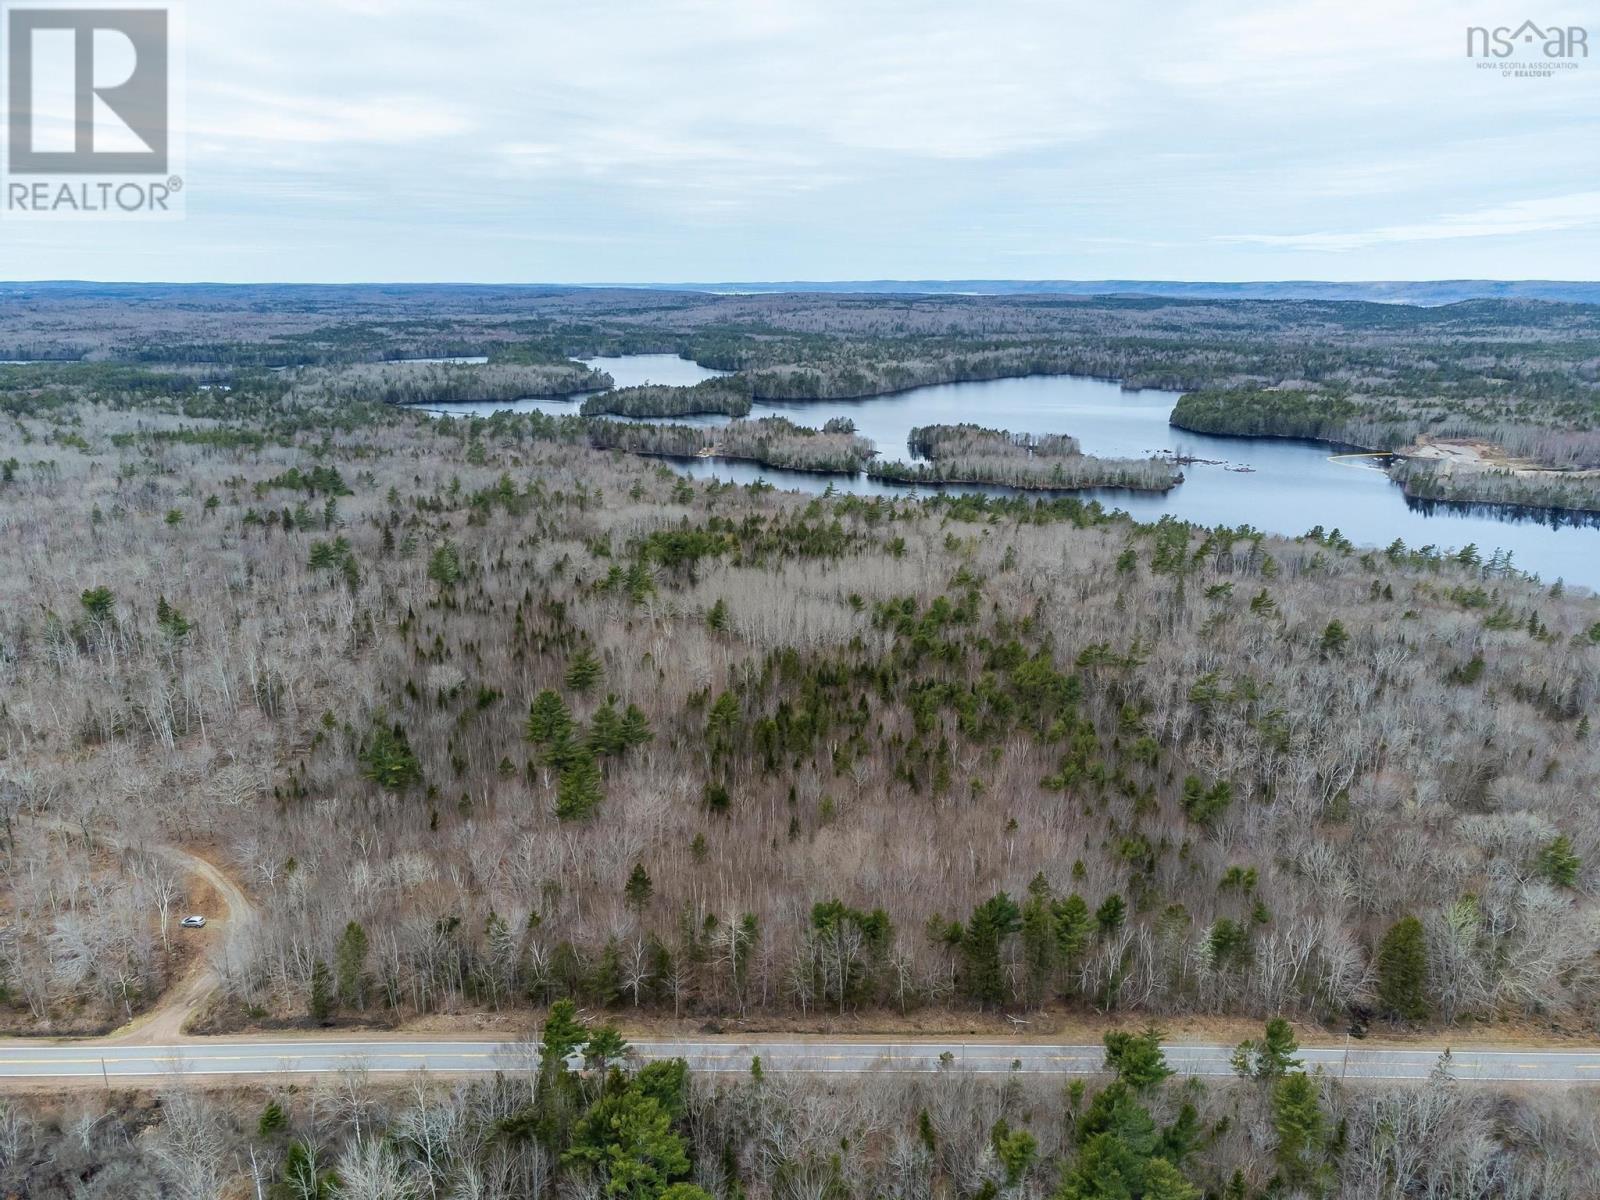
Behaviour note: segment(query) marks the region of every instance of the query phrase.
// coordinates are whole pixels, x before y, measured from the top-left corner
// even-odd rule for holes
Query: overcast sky
[[[938,0],[193,0],[187,8],[187,218],[180,222],[0,223],[0,279],[643,281],[904,278],[1360,279],[1600,278],[1600,9],[1575,4],[1428,0],[1122,1]],[[1596,57],[1556,79],[1519,79],[1476,68],[1465,56],[1467,24],[1517,25],[1524,19],[1589,25]]]

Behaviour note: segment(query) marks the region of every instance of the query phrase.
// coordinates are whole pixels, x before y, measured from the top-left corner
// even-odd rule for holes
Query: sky
[[[1135,0],[1090,4],[1074,0],[453,0],[189,0],[184,6],[185,218],[166,221],[0,221],[0,279],[603,282],[879,279],[1600,279],[1600,9],[1558,0],[1526,8],[1509,0]],[[1553,78],[1510,78],[1467,59],[1467,25],[1519,25],[1525,18],[1588,27],[1595,57]]]

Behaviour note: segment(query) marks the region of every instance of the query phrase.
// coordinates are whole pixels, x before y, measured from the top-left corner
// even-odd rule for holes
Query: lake
[[[1167,514],[1205,525],[1247,526],[1295,537],[1318,525],[1338,529],[1358,545],[1384,547],[1398,537],[1412,547],[1477,545],[1486,559],[1497,549],[1510,552],[1515,567],[1600,591],[1600,522],[1511,510],[1411,501],[1382,470],[1359,458],[1341,458],[1333,446],[1296,440],[1222,437],[1184,432],[1167,424],[1178,393],[1164,390],[1125,390],[1112,381],[1066,376],[1031,377],[933,386],[866,400],[755,404],[751,417],[778,415],[814,427],[833,417],[849,417],[885,458],[909,458],[905,440],[913,425],[968,422],[1015,432],[1072,434],[1086,453],[1114,457],[1143,457],[1162,450],[1210,461],[1184,465],[1184,483],[1164,494],[1105,489],[1076,493],[1150,521]],[[867,478],[778,470],[737,460],[695,459],[676,463],[689,476],[747,483],[761,478],[777,486],[819,492],[828,487],[859,494],[905,495],[916,488]],[[588,359],[588,365],[608,371],[620,388],[648,382],[684,386],[721,374],[670,354]],[[500,409],[575,414],[580,398],[452,405],[450,412],[486,414]],[[684,424],[717,425],[727,417],[682,418]],[[951,487],[944,490],[1001,493],[1004,489]]]

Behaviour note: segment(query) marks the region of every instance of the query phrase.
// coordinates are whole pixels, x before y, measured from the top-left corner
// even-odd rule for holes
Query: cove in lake
[[[1101,489],[1073,493],[1150,521],[1167,514],[1203,525],[1246,526],[1295,537],[1318,525],[1339,530],[1359,546],[1385,547],[1398,537],[1411,547],[1476,545],[1486,559],[1497,549],[1511,553],[1514,567],[1600,591],[1600,525],[1553,514],[1410,500],[1379,468],[1359,458],[1338,458],[1340,447],[1287,439],[1223,437],[1185,432],[1167,424],[1178,392],[1124,389],[1112,381],[1067,376],[1034,377],[939,385],[863,400],[755,404],[750,417],[777,415],[814,427],[833,417],[849,417],[885,458],[909,458],[905,440],[913,425],[966,422],[1027,433],[1066,433],[1078,438],[1086,453],[1110,457],[1144,457],[1160,451],[1209,461],[1183,465],[1184,483],[1164,494]],[[673,462],[691,477],[750,483],[762,478],[780,488],[902,496],[919,489],[860,476],[784,471],[738,460],[696,459]],[[668,354],[586,360],[623,387],[649,382],[685,386],[721,374]],[[482,415],[504,409],[576,414],[580,398],[450,405],[449,412]],[[951,485],[943,491],[1006,494],[1008,489]],[[679,418],[682,423],[719,426],[727,417]]]

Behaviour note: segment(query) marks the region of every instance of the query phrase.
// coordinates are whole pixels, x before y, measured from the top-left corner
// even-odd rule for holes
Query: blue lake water
[[[1297,536],[1317,525],[1338,529],[1358,545],[1384,547],[1399,537],[1412,547],[1477,545],[1486,558],[1497,549],[1511,552],[1513,564],[1542,577],[1600,590],[1600,523],[1480,506],[1468,507],[1412,501],[1380,470],[1359,458],[1342,458],[1328,445],[1284,439],[1215,437],[1174,429],[1167,422],[1178,393],[1159,390],[1125,390],[1114,382],[1078,377],[1036,377],[932,386],[867,400],[756,404],[751,417],[778,415],[814,427],[833,417],[849,417],[886,458],[907,458],[906,438],[913,425],[966,422],[1018,432],[1071,434],[1087,453],[1113,457],[1143,457],[1162,450],[1207,461],[1183,466],[1185,482],[1166,494],[1105,490],[1076,493],[1150,521],[1166,514],[1207,525],[1248,525],[1273,533]],[[738,460],[695,459],[676,463],[689,476],[747,483],[761,478],[777,486],[819,492],[828,487],[859,494],[905,495],[914,488],[860,477],[777,470]],[[670,354],[587,360],[610,373],[619,387],[644,383],[687,385],[719,374]],[[485,415],[498,409],[575,414],[580,399],[451,405],[450,412]],[[728,418],[698,417],[684,422],[716,426]],[[1001,492],[1005,489],[952,487],[944,490]]]

